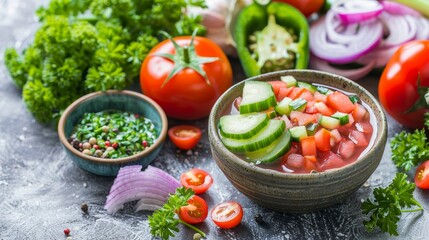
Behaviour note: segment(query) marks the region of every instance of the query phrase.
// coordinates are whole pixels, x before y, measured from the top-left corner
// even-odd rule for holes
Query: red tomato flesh
[[[213,183],[213,179],[209,173],[201,169],[195,168],[191,170],[184,173],[180,176],[180,181],[183,187],[190,188],[196,193],[194,194],[201,194],[206,192],[210,187]]]
[[[348,96],[341,92],[337,91],[335,91],[327,96],[327,104],[328,106],[333,108],[340,112],[347,113],[351,113],[355,108],[355,106],[351,101]]]
[[[429,189],[429,161],[426,161],[419,165],[419,166],[416,171],[414,181],[415,179],[415,182],[416,186],[422,189]]]
[[[211,212],[211,217],[214,223],[221,228],[226,229],[234,228],[236,226],[240,223],[243,217],[243,213],[242,206],[238,203],[233,201],[229,201],[227,202],[221,203],[215,206]]]
[[[184,206],[179,209],[179,215],[180,219],[181,219],[187,223],[192,224],[197,224],[202,222],[207,218],[208,214],[208,206],[205,200],[202,198],[196,195],[195,195],[188,200],[188,205]]]
[[[175,145],[177,147],[183,150],[188,150],[194,148],[200,140],[201,138],[202,133],[200,129],[198,127],[190,125],[179,125],[169,129],[168,134],[170,139]]]

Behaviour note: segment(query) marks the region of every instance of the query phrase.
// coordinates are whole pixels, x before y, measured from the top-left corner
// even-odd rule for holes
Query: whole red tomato
[[[273,0],[276,2],[281,2],[286,3],[295,7],[296,8],[307,17],[314,13],[319,11],[324,4],[325,0]]]
[[[189,120],[199,119],[208,116],[213,105],[220,95],[232,85],[232,71],[230,63],[228,59],[219,46],[207,38],[199,37],[184,36],[166,40],[160,43],[152,49],[142,64],[140,75],[140,82],[143,93],[158,103],[163,109],[169,117],[180,119]],[[173,44],[173,39],[177,44]]]
[[[419,40],[407,43],[400,47],[391,58],[387,64],[383,72],[379,82],[378,92],[380,101],[385,110],[397,121],[401,124],[409,128],[422,128],[424,125],[424,113],[429,112],[429,107],[425,100],[424,96],[429,86],[429,40]]]

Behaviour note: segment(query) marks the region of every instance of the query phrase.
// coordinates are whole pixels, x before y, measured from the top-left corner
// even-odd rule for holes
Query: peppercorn
[[[97,139],[95,137],[91,137],[89,140],[89,142],[91,145],[95,145],[97,143]]]
[[[148,146],[148,142],[145,140],[143,140],[142,143],[143,147],[147,147]]]
[[[90,150],[88,149],[84,149],[82,152],[83,154],[88,155],[92,155]]]
[[[98,149],[97,149],[94,154],[96,156],[100,157],[103,153],[103,151],[102,151]]]
[[[91,144],[89,142],[85,142],[84,144],[83,142],[82,148],[85,149],[90,149],[91,148]]]
[[[105,125],[102,127],[102,131],[106,133],[108,132],[110,128],[108,128],[110,127]]]
[[[81,209],[84,213],[88,214],[88,205],[86,203],[82,203],[81,205]]]
[[[200,240],[202,237],[203,236],[199,233],[195,233],[193,236],[193,240]]]
[[[256,213],[254,217],[255,221],[259,224],[264,224],[265,222],[263,219],[262,215],[260,213]]]
[[[66,228],[65,230],[64,228],[64,234],[68,236],[70,233],[70,229]]]
[[[72,142],[73,149],[74,148],[78,150],[80,145],[80,144],[79,140],[76,139],[75,138]]]

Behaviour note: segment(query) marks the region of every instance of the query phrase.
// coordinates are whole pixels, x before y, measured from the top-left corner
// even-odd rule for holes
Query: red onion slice
[[[394,46],[387,48],[383,48],[379,47],[375,49],[369,53],[357,59],[357,62],[361,64],[368,64],[372,62],[375,62],[374,67],[378,68],[381,67],[385,66],[392,56],[400,46],[401,45],[396,45],[398,46]]]
[[[429,20],[423,17],[416,17],[417,29],[418,29],[416,37],[416,39],[423,40],[429,39]]]
[[[399,15],[406,15],[417,16],[421,16],[420,12],[417,11],[407,6],[403,5],[402,4],[390,1],[381,1],[381,3],[383,6],[385,11],[392,14]],[[409,0],[412,1],[414,0]]]
[[[335,12],[336,15],[342,23],[347,24],[358,23],[370,19],[377,17],[383,10],[383,5],[377,1],[371,0],[362,0],[356,1],[348,0],[339,1],[335,2],[332,6],[332,11],[330,12]]]
[[[164,201],[158,199],[152,198],[141,198],[136,204],[135,208],[135,212],[142,211],[142,210],[153,211],[157,209],[162,207],[165,203],[165,199]]]
[[[310,59],[310,68],[327,72],[333,73],[356,81],[357,80],[367,75],[374,68],[375,62],[376,61],[373,61],[360,68],[356,69],[342,69],[336,68],[332,66],[326,61],[321,59],[314,56],[313,55]]]
[[[382,24],[378,21],[373,21],[360,24],[358,32],[354,35],[347,36],[347,42],[344,38],[341,42],[336,42],[336,38],[332,36],[328,36],[328,31],[332,33],[333,24],[327,23],[325,25],[325,18],[322,17],[310,27],[310,49],[313,54],[320,58],[328,61],[334,63],[342,64],[352,62],[373,49],[378,45],[381,40],[382,34]],[[339,35],[338,31],[334,36]]]
[[[137,200],[145,199],[139,204],[138,209],[152,209],[158,206],[162,206],[162,203],[166,201],[170,193],[174,193],[176,188],[180,186],[180,183],[170,175],[160,169],[150,166],[145,171],[141,172],[141,166],[127,166],[120,169],[107,197],[104,209],[105,208],[109,214],[113,214],[123,207],[124,203]]]
[[[414,17],[405,15],[394,15],[384,12],[380,17],[380,19],[383,23],[386,28],[386,30],[390,34],[381,42],[380,47],[384,48],[388,48],[390,47],[399,45],[415,39],[417,32],[417,23]]]

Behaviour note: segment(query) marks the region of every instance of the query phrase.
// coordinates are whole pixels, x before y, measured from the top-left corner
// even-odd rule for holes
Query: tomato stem
[[[179,222],[198,233],[201,234],[202,237],[205,238],[206,238],[206,234],[196,227],[192,225],[187,223],[184,221],[180,219],[179,218]]]
[[[189,64],[190,63],[189,48],[188,46],[183,46],[183,52],[184,62]]]
[[[419,96],[418,98],[412,106],[403,113],[410,113],[416,111],[421,108],[428,108],[429,104],[429,88],[427,87],[421,86],[420,81],[420,75],[419,73],[417,80],[417,91]]]

